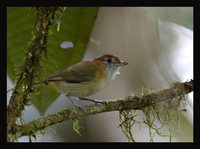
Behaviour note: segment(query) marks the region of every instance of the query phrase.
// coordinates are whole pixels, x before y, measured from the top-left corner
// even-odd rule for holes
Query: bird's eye
[[[112,62],[112,59],[108,58],[110,59],[107,59],[107,62],[110,63]]]

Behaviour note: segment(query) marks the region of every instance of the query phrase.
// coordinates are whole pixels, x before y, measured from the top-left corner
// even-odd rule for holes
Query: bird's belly
[[[56,82],[52,82],[48,83],[50,84],[60,92],[64,94],[69,96],[82,97],[86,97],[90,95],[94,94],[101,89],[106,85],[106,82],[105,81],[99,82],[92,82],[76,83],[67,83],[62,81],[58,81]]]

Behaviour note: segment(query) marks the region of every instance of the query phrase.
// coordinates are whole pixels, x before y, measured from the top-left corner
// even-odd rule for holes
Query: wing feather
[[[42,82],[47,84],[52,81],[64,81],[70,83],[81,83],[90,81],[94,79],[96,79],[97,75],[96,70],[96,66],[88,61],[84,61],[80,63],[78,63],[66,69],[61,70],[57,72],[43,81]]]

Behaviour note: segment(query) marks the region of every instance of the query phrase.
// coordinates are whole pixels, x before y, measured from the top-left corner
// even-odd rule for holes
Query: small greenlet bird
[[[116,75],[120,74],[119,71],[120,67],[129,64],[126,62],[122,61],[116,56],[109,54],[105,54],[105,55],[97,57],[90,61],[82,61],[71,66],[67,68],[61,70],[50,76],[46,79],[41,82],[44,83],[48,85],[51,85],[60,92],[66,95],[67,96],[72,96],[82,98],[94,94],[98,91],[105,87],[108,82],[112,80],[116,77]]]

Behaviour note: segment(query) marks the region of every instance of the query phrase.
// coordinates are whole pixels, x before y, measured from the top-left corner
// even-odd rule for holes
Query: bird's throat
[[[119,72],[120,67],[111,67],[109,68],[108,66],[106,72],[107,76],[107,80],[111,81],[112,80],[118,75],[120,74],[120,70]]]

